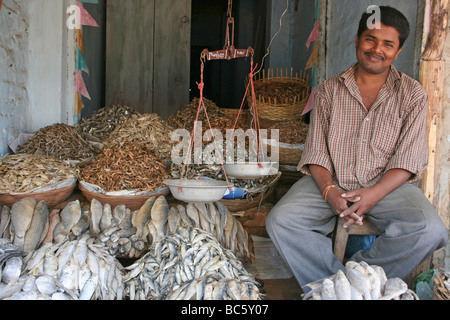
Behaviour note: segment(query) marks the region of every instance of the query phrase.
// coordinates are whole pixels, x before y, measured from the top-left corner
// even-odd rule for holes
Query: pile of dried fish
[[[280,81],[273,80],[269,81],[255,81],[255,93],[259,100],[268,101],[269,103],[274,102],[280,104],[289,104],[301,102],[299,101],[301,100],[296,97],[306,95],[309,89],[303,82],[297,81]]]
[[[185,206],[179,205],[170,209],[167,219],[167,223],[166,234],[175,233],[179,226],[184,227],[198,228],[213,235],[223,247],[230,250],[237,257],[245,261],[251,260],[251,254],[249,248],[249,235],[238,220],[231,214],[224,204],[219,202],[203,204],[197,203],[196,204],[190,203]]]
[[[24,251],[19,249],[18,246],[13,245],[8,239],[0,239],[0,280],[2,284],[0,284],[0,291],[1,293],[3,289],[3,285],[4,284],[13,284],[19,279],[22,269],[23,262],[22,259],[26,254]]]
[[[2,193],[26,193],[40,188],[58,184],[58,183],[77,176],[77,169],[66,166],[62,161],[47,157],[38,155],[21,154],[19,155],[7,155],[0,159],[0,191]]]
[[[148,239],[143,232],[146,228],[148,221],[146,218],[148,205],[147,202],[138,210],[133,212],[124,205],[119,205],[112,209],[110,205],[106,204],[102,207],[101,203],[94,199],[91,201],[91,211],[96,218],[91,220],[96,220],[97,222],[92,222],[90,226],[90,232],[92,236],[96,238],[96,243],[103,244],[111,255],[122,258],[140,258],[148,248]],[[152,197],[150,201],[154,202],[155,197]]]
[[[346,272],[340,271],[332,276],[307,285],[313,290],[304,295],[303,300],[419,300],[414,291],[410,290],[405,282],[399,278],[395,278],[387,279],[385,272],[380,266],[370,266],[364,262],[357,263],[350,260],[345,266]]]
[[[178,112],[174,116],[170,117],[167,121],[170,126],[175,129],[185,129],[192,132],[197,115],[198,111],[199,103],[199,98],[194,98],[186,107]],[[211,120],[224,116],[223,112],[221,112],[219,107],[213,102],[207,99],[203,98],[203,102],[206,108],[208,114],[208,118]],[[202,106],[201,112],[200,110],[198,121],[203,121],[203,129],[209,129],[207,123],[207,118]],[[232,129],[234,124],[229,128]]]
[[[131,107],[123,105],[111,105],[100,109],[91,116],[81,120],[76,126],[81,132],[89,134],[103,141],[103,140],[107,139],[111,132],[119,125],[120,125],[132,117],[140,114],[138,111]]]
[[[114,131],[110,133],[109,137],[104,142],[105,148],[112,148],[118,146],[124,146],[127,142],[132,142],[136,144],[140,144],[151,150],[160,158],[165,162],[171,161],[171,154],[173,146],[177,144],[177,142],[171,140],[173,128],[156,114],[147,114],[145,115],[136,115],[116,127]]]
[[[22,272],[24,265],[23,257],[27,256],[25,252],[21,251],[7,239],[0,239],[0,300],[67,300],[78,299],[75,295],[64,288],[60,282],[55,278],[47,275],[41,276],[23,276]]]
[[[24,260],[25,263],[24,274],[39,276],[47,275],[56,278],[66,290],[72,292],[77,299],[82,300],[122,300],[124,287],[123,282],[123,266],[114,258],[108,253],[104,246],[93,243],[94,239],[90,238],[89,234],[86,233],[77,239],[72,241],[67,239],[56,244],[48,243],[28,255]]]
[[[65,288],[57,278],[47,275],[36,276],[30,275],[26,275],[20,277],[17,281],[4,286],[0,284],[0,300],[28,300],[26,301],[35,300],[79,300],[78,296],[73,293],[72,291]]]
[[[65,124],[54,124],[54,125],[43,128],[37,132],[26,142],[18,147],[17,153],[22,154],[22,153],[43,155],[61,160],[67,160],[84,161],[89,159],[96,155],[95,150],[86,140],[78,129],[72,126]]]
[[[24,198],[14,203],[11,209],[7,206],[3,206],[1,211],[0,232],[0,237],[11,240],[11,241],[18,249],[27,253],[32,251],[38,248],[44,240],[47,234],[49,226],[49,211],[45,201],[38,202],[33,198]]]
[[[124,277],[126,295],[132,300],[232,300],[261,300],[258,284],[251,274],[247,272],[240,261],[235,257],[231,251],[223,248],[212,235],[198,229],[179,227],[175,233],[168,234],[161,240],[153,244],[147,254],[127,268],[128,272]]]
[[[279,129],[279,142],[290,144],[304,144],[308,135],[309,125],[301,120],[290,120],[292,121],[287,121],[275,124],[269,127],[268,130],[275,129]]]
[[[95,243],[104,246],[108,251],[110,255],[120,258],[140,258],[148,248],[149,244],[149,232],[148,225],[151,217],[157,222],[158,216],[165,215],[160,211],[169,210],[164,208],[165,198],[161,197],[158,201],[155,197],[150,197],[139,210],[132,211],[122,204],[113,208],[108,204],[103,205],[96,199],[92,200],[90,206],[82,208],[78,200],[69,203],[61,212],[61,220],[56,226],[53,232],[54,241],[57,242],[63,241],[68,238],[75,239],[87,232],[93,238]]]
[[[107,148],[90,163],[81,170],[79,180],[98,186],[106,192],[127,190],[146,191],[154,191],[163,185],[163,180],[168,178],[169,176],[163,163],[152,151],[145,146],[141,144],[130,142],[124,142],[123,145],[117,145],[111,148]]]

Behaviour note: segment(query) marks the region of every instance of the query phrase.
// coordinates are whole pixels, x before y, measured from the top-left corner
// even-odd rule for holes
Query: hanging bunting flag
[[[317,41],[314,47],[313,51],[307,63],[306,64],[305,70],[307,70],[311,68],[315,67],[316,63],[317,65],[318,51],[319,47]]]
[[[76,66],[76,70],[81,71],[83,71],[89,74],[89,70],[85,60],[79,47],[77,47],[77,51]]]
[[[310,45],[312,42],[316,42],[318,40],[319,30],[320,25],[318,20],[310,35],[307,41],[306,46],[308,50],[310,46]]]
[[[82,76],[79,72],[75,72],[76,78],[76,91],[82,95],[90,100],[91,100],[90,96],[87,90],[84,80]]]
[[[2,4],[3,0],[0,0],[0,11],[2,7]]]
[[[82,102],[82,98],[81,98],[80,94],[76,93],[75,98],[75,102],[74,113],[75,115],[80,114],[84,106]]]
[[[81,29],[77,29],[76,42],[77,40],[77,47],[80,48],[81,53],[84,54],[84,47],[83,40],[82,31]]]
[[[309,112],[314,108],[315,98],[315,96],[317,92],[317,87],[314,87],[311,92],[310,96],[302,114],[302,116],[306,115]]]
[[[80,10],[79,15],[80,13],[80,18],[79,20],[81,25],[99,27],[99,26],[92,16],[90,15],[81,3],[77,1],[77,4]]]

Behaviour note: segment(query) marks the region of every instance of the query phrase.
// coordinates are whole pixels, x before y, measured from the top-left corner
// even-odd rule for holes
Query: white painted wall
[[[73,123],[74,96],[75,90],[73,74],[75,66],[75,32],[67,29],[65,22],[67,18],[66,8],[75,1],[71,0],[4,0],[0,15],[0,81],[0,156],[9,153],[8,145],[16,138],[19,132],[34,132],[46,126],[56,123]]]

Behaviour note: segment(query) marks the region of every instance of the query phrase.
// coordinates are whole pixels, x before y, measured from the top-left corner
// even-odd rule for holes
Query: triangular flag
[[[87,90],[84,80],[82,76],[79,72],[75,72],[76,78],[76,88],[77,92],[81,94],[83,96],[91,100],[90,96]]]
[[[2,7],[2,4],[3,0],[0,0],[0,11]]]
[[[317,92],[317,87],[314,87],[312,90],[311,94],[308,101],[302,114],[302,116],[307,114],[309,112],[314,108],[315,98],[315,96]]]
[[[81,51],[79,47],[77,47],[76,70],[83,71],[84,71],[89,74],[89,69],[83,56]]]
[[[311,42],[314,42],[318,40],[319,31],[319,27],[320,27],[319,21],[317,21],[315,26],[312,31],[307,41],[306,46],[309,49]]]
[[[84,54],[84,48],[83,37],[81,28],[79,29],[77,29],[77,33],[76,37],[77,43],[77,47],[80,48],[81,53]]]
[[[77,1],[77,4],[80,9],[80,18],[79,20],[81,25],[98,27],[100,26],[97,23],[87,11],[80,2]]]
[[[317,64],[318,52],[319,47],[317,41],[314,47],[313,51],[309,59],[306,64],[305,69],[306,70],[313,67]]]
[[[76,93],[75,98],[74,114],[78,115],[78,113],[79,115],[84,107],[83,102],[82,104],[82,99],[78,93]]]

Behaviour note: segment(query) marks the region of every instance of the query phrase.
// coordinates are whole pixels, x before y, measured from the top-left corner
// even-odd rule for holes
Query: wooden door
[[[189,101],[190,55],[190,26],[191,0],[167,0],[163,1],[145,0],[124,1],[120,0],[107,0],[106,33],[106,72],[105,99],[106,105],[119,104],[132,106],[142,113],[157,113],[164,119],[182,109]]]

